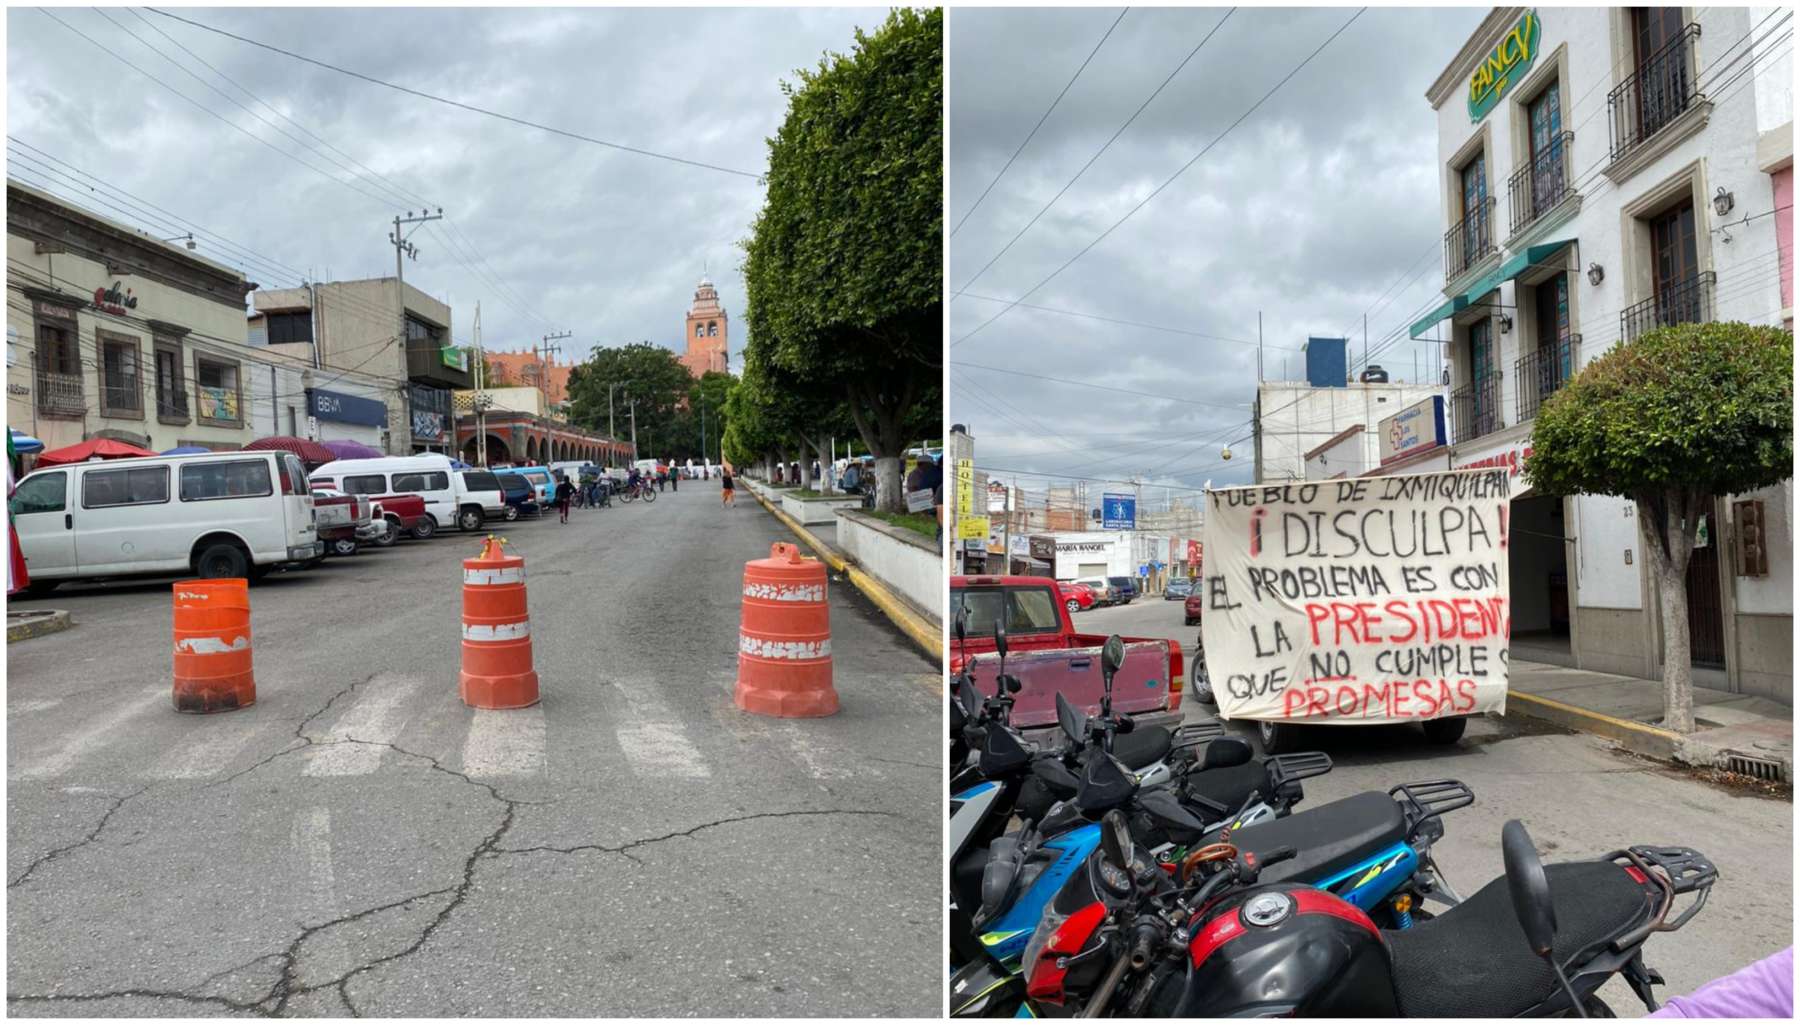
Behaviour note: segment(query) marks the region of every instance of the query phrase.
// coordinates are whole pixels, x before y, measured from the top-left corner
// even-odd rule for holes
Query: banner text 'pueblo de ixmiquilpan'
[[[1509,634],[1508,527],[1511,480],[1505,469],[1490,469],[1223,489],[1209,492],[1204,534],[1202,634],[1207,665],[1222,717],[1331,723],[1393,723],[1505,710]]]

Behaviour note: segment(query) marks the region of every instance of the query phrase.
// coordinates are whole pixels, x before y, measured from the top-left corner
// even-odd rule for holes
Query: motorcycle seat
[[[1261,883],[1283,882],[1322,883],[1337,873],[1346,871],[1405,840],[1406,821],[1400,806],[1385,793],[1368,791],[1281,818],[1232,831],[1231,840],[1241,851],[1268,852],[1283,846],[1291,846],[1299,853],[1294,857],[1271,865],[1260,874]]]
[[[1519,1015],[1561,991],[1550,966],[1531,950],[1514,910],[1504,875],[1489,882],[1464,903],[1406,929],[1384,932],[1390,949],[1396,997],[1405,1017],[1509,1017]],[[1587,861],[1545,866],[1557,923],[1553,944],[1554,954],[1565,966],[1645,921],[1654,909],[1654,896],[1615,862]]]
[[[1185,782],[1186,791],[1224,808],[1227,813],[1234,813],[1242,809],[1251,794],[1265,787],[1267,782],[1267,770],[1261,760],[1254,759],[1241,765],[1192,770],[1187,776]]]
[[[1127,768],[1135,771],[1143,769],[1162,761],[1171,753],[1173,746],[1173,734],[1165,727],[1144,727],[1129,733],[1115,735],[1113,743],[1113,753]]]

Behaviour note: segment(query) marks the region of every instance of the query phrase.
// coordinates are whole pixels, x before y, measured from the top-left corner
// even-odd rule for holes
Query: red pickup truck
[[[1008,640],[1007,673],[1022,682],[1010,720],[1022,729],[1048,727],[1056,724],[1055,695],[1060,692],[1089,715],[1097,714],[1103,687],[1099,651],[1108,635],[1076,632],[1056,582],[1050,578],[1014,576],[957,576],[951,578],[951,622],[963,624],[963,641],[952,630],[950,672],[970,672],[982,694],[994,695],[999,664],[993,629],[1004,611],[1004,630]],[[1131,715],[1140,725],[1180,726],[1185,664],[1179,642],[1161,638],[1124,638],[1127,658],[1115,678],[1113,697],[1115,711]]]

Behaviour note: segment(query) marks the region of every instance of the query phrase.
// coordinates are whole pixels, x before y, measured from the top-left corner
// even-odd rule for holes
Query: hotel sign
[[[1538,50],[1540,35],[1540,22],[1535,10],[1527,10],[1519,21],[1479,63],[1469,79],[1468,107],[1472,123],[1479,123],[1524,73],[1531,67]]]

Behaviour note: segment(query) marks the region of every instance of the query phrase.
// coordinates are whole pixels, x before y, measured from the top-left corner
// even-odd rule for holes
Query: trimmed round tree
[[[1525,478],[1535,489],[1553,495],[1606,494],[1634,502],[1641,536],[1658,593],[1663,630],[1664,726],[1685,733],[1695,729],[1686,575],[1701,517],[1713,512],[1715,499],[1772,485],[1791,477],[1793,454],[1793,341],[1789,330],[1738,323],[1706,323],[1659,328],[1617,346],[1588,365],[1542,406],[1533,428]]]

